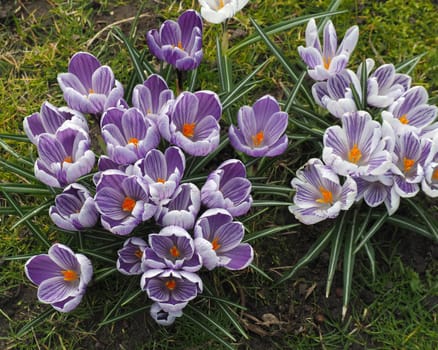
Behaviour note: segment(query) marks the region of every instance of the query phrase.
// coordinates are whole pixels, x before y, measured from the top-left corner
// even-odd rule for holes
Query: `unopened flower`
[[[40,111],[26,117],[23,122],[23,127],[26,134],[31,142],[36,145],[40,134],[46,133],[51,134],[55,134],[58,129],[65,121],[69,120],[81,127],[88,132],[88,125],[84,116],[79,112],[67,107],[58,108],[46,101],[42,105]]]
[[[172,144],[181,148],[190,155],[199,156],[204,156],[216,149],[219,143],[220,135],[220,127],[218,122],[221,117],[222,109],[219,99],[216,93],[209,91],[200,91],[193,93],[185,91],[181,93],[175,101],[167,115],[163,115],[160,119],[159,124],[159,129],[162,136]]]
[[[227,211],[223,209],[209,209],[197,220],[194,230],[195,244],[197,252],[201,255],[203,264],[209,270],[222,266],[230,270],[241,270],[248,266],[253,260],[253,248],[247,243],[241,243],[244,236],[244,227],[242,223],[234,221],[232,215]]]
[[[252,188],[251,183],[246,177],[246,170],[245,165],[239,160],[231,159],[224,162],[214,171],[210,173],[205,183],[201,189],[201,199],[203,204],[209,208],[221,208],[225,209],[234,217],[243,215],[247,213],[251,207],[252,202],[252,198],[250,194]]]
[[[38,291],[37,295],[39,300],[44,303],[49,304],[58,311],[65,312],[71,311],[78,306],[84,295],[86,288],[92,277],[93,273],[93,269],[90,260],[85,256],[81,254],[76,254],[67,246],[60,244],[55,244],[50,247],[48,254],[41,254],[33,257],[28,260],[25,265],[25,271],[26,275],[32,282],[38,286]]]
[[[70,230],[74,231],[81,230],[95,226],[97,222],[99,215],[95,206],[94,198],[90,194],[88,190],[83,186],[77,183],[73,183],[65,188],[63,192],[55,197],[55,205],[50,207],[49,211],[49,215],[54,223],[59,227],[66,230]]]
[[[172,325],[177,317],[181,317],[183,314],[182,310],[181,310],[174,312],[167,312],[163,310],[157,302],[154,302],[151,306],[150,310],[150,314],[151,316],[159,325],[168,326]]]
[[[256,101],[252,107],[246,106],[240,108],[238,114],[238,129],[233,125],[230,126],[229,133],[230,144],[237,150],[254,157],[261,157],[266,156],[271,157],[278,156],[286,151],[288,144],[288,137],[284,133],[288,124],[288,114],[285,112],[281,112],[278,102],[272,96],[266,95]]]
[[[120,273],[127,275],[138,275],[144,272],[142,268],[142,259],[147,243],[142,239],[138,237],[131,237],[125,241],[123,247],[118,250],[118,258],[116,263],[117,269]]]
[[[341,185],[338,175],[328,166],[323,164],[320,159],[312,158],[301,168],[296,173],[296,177],[292,180],[291,185],[296,191],[293,201],[295,205],[289,206],[289,209],[296,219],[303,223],[308,225],[317,223],[328,218],[334,218],[338,216],[341,210],[348,210],[354,202],[357,192],[357,187],[355,182],[351,177],[347,176],[344,183]]]
[[[34,164],[35,176],[42,182],[47,185],[54,187],[63,187],[74,182],[80,177],[90,172],[94,166],[95,160],[95,155],[90,149],[90,139],[88,133],[74,123],[67,121],[58,129],[54,135],[45,133],[39,136],[37,148],[39,157]]]
[[[100,179],[96,187],[96,193],[95,198],[96,206],[101,216],[101,222],[103,227],[113,233],[120,235],[128,235],[136,226],[152,217],[156,211],[156,205],[150,202],[147,185],[138,176],[132,175],[130,176],[118,170],[107,170],[101,174]]]
[[[131,108],[127,110],[123,110],[118,108],[109,108],[103,115],[101,121],[102,136],[105,141],[109,158],[118,164],[123,165],[133,164],[138,160],[144,157],[148,151],[155,148],[160,143],[160,136],[156,125],[144,117],[144,115],[136,108]]]
[[[58,82],[64,93],[64,98],[67,102],[68,106],[83,113],[87,113],[99,115],[110,107],[117,107],[121,102],[124,93],[122,85],[116,80],[110,67],[102,65],[96,57],[86,52],[78,52],[71,57],[68,67],[68,73],[62,73],[58,75]]]
[[[168,19],[164,22],[159,30],[155,29],[148,31],[147,36],[147,43],[152,54],[161,60],[173,65],[176,69],[184,71],[192,70],[198,67],[203,57],[202,44],[202,34],[203,26],[201,17],[195,10],[187,10],[179,17],[177,22]]]
[[[298,51],[302,59],[309,67],[308,73],[313,80],[326,80],[332,75],[338,73],[346,68],[349,58],[357,43],[358,39],[359,31],[357,26],[350,27],[347,31],[339,47],[338,48],[336,31],[331,21],[328,21],[324,28],[323,41],[322,48],[320,42],[318,35],[318,30],[314,19],[311,19],[308,23],[305,36],[306,42],[306,47],[299,46]]]
[[[221,23],[230,18],[231,18],[247,4],[249,0],[199,0],[201,8],[200,12],[202,17],[207,21],[216,24]]]

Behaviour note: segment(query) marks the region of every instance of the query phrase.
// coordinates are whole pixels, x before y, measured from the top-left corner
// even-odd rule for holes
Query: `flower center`
[[[360,150],[357,145],[358,144],[354,144],[348,154],[348,160],[353,163],[357,164],[361,158],[362,156],[362,154]]]
[[[225,5],[223,0],[219,0],[218,9],[219,10],[223,8],[224,6]]]
[[[217,237],[215,237],[211,243],[212,245],[212,249],[215,251],[221,247],[221,244],[219,244],[219,238]]]
[[[181,41],[179,40],[177,44],[177,47],[182,50],[184,51],[184,49]]]
[[[319,190],[321,194],[321,198],[317,199],[316,202],[324,204],[333,204],[333,196],[332,192],[321,186],[320,186]]]
[[[170,250],[169,251],[172,256],[176,258],[180,256],[180,252],[178,248],[174,245],[170,248]]]
[[[177,284],[175,280],[173,279],[169,279],[169,280],[165,282],[165,286],[170,290],[172,291],[173,290],[176,288],[176,284]]]
[[[136,204],[136,201],[130,197],[128,195],[124,200],[122,204],[122,210],[126,212],[132,212]]]
[[[73,270],[62,270],[61,272],[63,275],[64,280],[67,281],[71,282],[72,281],[76,281],[79,277],[77,273]]]
[[[331,58],[329,57],[324,57],[322,58],[323,60],[323,64],[324,68],[328,70],[330,66],[331,62]]]
[[[438,168],[436,168],[433,173],[432,175],[432,179],[434,180],[438,180]]]
[[[139,140],[137,138],[133,137],[128,140],[128,144],[132,144],[136,146],[137,148]]]
[[[94,94],[95,93],[94,89],[90,88],[89,87],[88,93],[90,94]]]
[[[415,164],[415,160],[404,157],[403,159],[403,163],[404,171],[405,173],[410,171]]]
[[[73,163],[73,161],[72,156],[66,156],[63,161],[64,162],[69,163]]]
[[[160,183],[164,183],[163,184],[167,181],[165,179],[158,177],[156,182]]]
[[[408,124],[409,122],[408,118],[407,120],[407,116],[408,115],[404,114],[399,118],[399,121],[403,124]]]
[[[140,249],[137,249],[134,254],[135,254],[136,257],[140,260],[142,259],[143,253]]]
[[[183,128],[182,126],[182,131],[183,135],[189,138],[191,138],[194,136],[195,128],[196,124],[194,123],[184,123]]]
[[[253,145],[256,147],[260,146],[264,139],[264,133],[263,131],[259,131],[258,133],[252,136]]]

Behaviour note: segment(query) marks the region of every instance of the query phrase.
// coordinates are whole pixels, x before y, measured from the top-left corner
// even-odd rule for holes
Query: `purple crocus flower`
[[[248,266],[253,260],[253,248],[247,243],[241,243],[244,236],[244,227],[242,223],[233,221],[232,215],[227,211],[223,209],[209,209],[197,220],[194,230],[195,243],[196,251],[201,255],[203,264],[209,271],[217,267],[222,266],[230,270],[241,270]]]
[[[411,130],[419,134],[426,128],[432,124],[437,115],[437,107],[432,105],[427,104],[428,98],[428,94],[424,87],[418,86],[409,89],[389,107],[388,111],[382,111],[382,119],[391,124],[396,133],[400,133],[404,130]]]
[[[88,132],[88,125],[84,116],[79,112],[66,107],[58,108],[46,101],[42,105],[40,111],[24,118],[23,125],[24,130],[29,139],[33,144],[37,145],[39,135],[43,133],[55,134],[57,130],[65,121],[70,120]]]
[[[309,67],[308,73],[313,80],[327,80],[331,75],[341,72],[346,66],[350,56],[356,45],[358,40],[359,31],[357,25],[348,29],[339,47],[337,47],[337,37],[335,29],[331,21],[328,21],[324,28],[323,45],[322,49],[318,35],[318,30],[314,19],[311,19],[308,23],[305,36],[306,40],[306,47],[299,46],[298,51],[302,59]]]
[[[96,57],[86,52],[78,52],[71,57],[68,67],[68,73],[62,73],[58,75],[58,82],[64,94],[64,98],[67,102],[68,106],[83,113],[87,113],[99,115],[110,107],[116,107],[124,102],[122,100],[124,91],[122,85],[116,80],[110,67],[102,65]]]
[[[76,254],[67,246],[60,244],[54,244],[49,249],[48,254],[41,254],[33,257],[28,260],[25,265],[25,271],[26,275],[32,282],[38,286],[38,291],[37,295],[40,302],[49,304],[58,311],[65,312],[69,312],[78,306],[93,275],[93,269],[90,260],[85,256],[81,254]]]
[[[101,215],[101,222],[103,227],[113,233],[120,235],[128,235],[138,224],[151,218],[156,213],[156,205],[150,203],[147,185],[137,176],[133,175],[129,175],[117,170],[108,170],[103,172],[97,185],[95,198],[96,206]]]
[[[104,138],[107,148],[107,153],[110,159],[116,163],[122,165],[134,164],[139,159],[143,158],[148,151],[157,147],[160,141],[160,136],[156,125],[144,117],[140,110],[136,108],[131,108],[127,110],[123,110],[118,108],[109,108],[103,115],[101,121],[102,137]]]
[[[150,248],[145,248],[142,265],[144,271],[151,270],[177,270],[184,275],[186,272],[193,273],[199,270],[202,266],[200,255],[196,252],[193,239],[186,230],[178,226],[166,226],[158,233],[149,234],[149,244]]]
[[[433,140],[430,151],[424,163],[424,178],[421,184],[423,192],[430,197],[434,198],[438,197],[438,134]]]
[[[301,168],[296,173],[296,177],[292,180],[291,185],[296,191],[293,201],[295,205],[289,206],[289,209],[296,219],[303,223],[308,225],[317,223],[328,218],[334,218],[338,216],[341,210],[348,210],[354,202],[357,192],[357,187],[355,182],[351,177],[347,176],[342,186],[340,183],[339,176],[328,166],[323,164],[320,159],[312,158]]]
[[[181,310],[174,312],[167,312],[163,310],[157,302],[154,302],[151,306],[150,310],[150,314],[151,316],[159,325],[168,326],[172,325],[177,317],[181,317],[183,314],[182,310]]]
[[[233,125],[230,126],[229,133],[230,144],[237,150],[254,157],[261,157],[265,156],[272,157],[280,155],[286,151],[288,144],[288,138],[284,133],[288,124],[288,114],[285,112],[281,112],[278,102],[272,96],[266,95],[256,101],[252,107],[248,106],[244,106],[239,109],[238,116],[238,129]]]
[[[157,124],[160,115],[165,112],[168,105],[174,98],[173,91],[169,89],[165,80],[159,74],[151,74],[143,84],[135,85],[132,96],[132,105],[137,108],[149,119],[156,124]]]
[[[151,200],[156,203],[166,205],[179,185],[185,169],[185,157],[183,152],[177,147],[172,146],[166,149],[164,153],[156,149],[150,150],[146,155],[144,159],[138,161],[135,165],[133,170],[137,175],[141,176],[148,183]]]
[[[90,139],[88,133],[78,126],[70,121],[67,121],[58,129],[54,135],[45,133],[40,135],[37,146],[39,157],[34,164],[35,175],[40,181],[49,186],[56,187],[63,187],[74,182],[80,177],[90,172],[94,165],[95,161],[95,155],[90,149]]]
[[[199,156],[204,156],[216,149],[219,143],[220,136],[219,132],[220,128],[218,121],[222,113],[222,107],[219,99],[216,93],[209,91],[200,91],[193,93],[185,91],[180,94],[170,109],[169,112],[161,117],[159,123],[159,129],[162,136],[171,143],[181,148],[190,155]]]
[[[157,303],[162,310],[166,312],[173,313],[181,311],[188,303],[188,302],[196,297],[198,293],[202,292],[203,286],[202,281],[197,274],[185,271],[177,271],[170,269],[167,270],[151,269],[144,272],[141,278],[141,288],[147,292],[149,298]]]
[[[159,31],[155,29],[148,31],[147,36],[147,43],[152,54],[161,60],[173,65],[176,69],[184,71],[188,70],[192,70],[198,67],[203,57],[202,44],[202,32],[203,26],[201,17],[195,10],[187,10],[179,17],[177,22],[170,20],[166,20],[162,25]]]
[[[382,137],[382,132],[381,125],[377,122],[372,120],[370,115],[364,111],[357,111],[359,112],[347,113],[342,117],[342,127],[338,126],[329,127],[326,131],[323,138],[324,147],[322,157],[325,163],[330,166],[340,175],[368,176],[369,175],[383,175],[391,166],[391,154],[385,149],[385,143]]]
[[[125,241],[123,246],[118,252],[118,258],[116,264],[118,271],[125,275],[138,275],[143,273],[142,264],[142,258],[145,250],[148,244],[142,239],[138,237],[131,237]]]
[[[95,204],[94,199],[85,187],[77,183],[73,183],[66,187],[62,193],[56,196],[55,201],[55,205],[50,207],[49,211],[49,215],[53,222],[59,227],[66,230],[76,231],[95,226],[99,217]]]
[[[210,173],[205,183],[201,189],[201,199],[203,204],[208,208],[224,208],[234,217],[243,215],[247,213],[251,207],[252,202],[252,198],[250,194],[251,190],[251,183],[246,177],[246,172],[245,165],[239,160],[231,159],[224,162],[214,171]]]
[[[189,229],[193,228],[195,221],[200,209],[201,203],[201,199],[200,190],[193,183],[184,183],[177,188],[167,205],[161,207],[159,211],[156,212],[155,218],[156,222],[162,226],[175,225],[179,226],[185,229]]]

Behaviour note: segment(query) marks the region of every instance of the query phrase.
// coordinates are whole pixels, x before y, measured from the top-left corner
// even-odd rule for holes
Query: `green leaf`
[[[0,189],[1,189],[6,192],[11,193],[29,194],[32,195],[52,195],[54,194],[53,190],[52,190],[46,186],[44,186],[33,184],[11,184],[8,183],[4,184],[0,184]]]
[[[27,254],[25,255],[7,256],[1,257],[2,260],[7,261],[25,260],[29,259],[35,255],[37,254]]]
[[[95,272],[95,277],[93,278],[94,282],[98,282],[102,280],[115,273],[119,273],[116,267],[108,267],[99,270]]]
[[[298,92],[301,88],[305,77],[307,76],[307,72],[303,71],[296,82],[292,90],[289,94],[285,104],[284,111],[288,113],[291,107],[294,103]]]
[[[222,49],[221,40],[216,36],[216,44],[217,56],[218,68],[222,91],[229,93],[232,91],[232,76],[231,63],[228,56],[224,53]]]
[[[368,79],[368,75],[366,62],[363,62],[361,68],[361,75],[360,79],[361,87],[361,106],[360,110],[365,110],[367,105],[367,92],[368,82],[367,84]]]
[[[42,313],[37,317],[28,323],[17,332],[16,337],[19,338],[23,337],[26,334],[30,331],[36,326],[45,321],[54,313],[57,311],[51,307],[50,307]]]
[[[333,125],[333,123],[329,123],[324,117],[320,116],[309,110],[301,106],[300,106],[293,104],[290,106],[290,110],[302,115],[302,116],[310,118],[320,124],[325,128],[329,127]]]
[[[436,225],[436,218],[430,218],[427,214],[427,212],[423,209],[419,203],[415,203],[412,199],[407,198],[406,200],[409,205],[418,213],[422,220],[427,226],[430,231],[435,238],[435,240],[438,240],[438,229]]]
[[[243,241],[247,243],[263,237],[269,236],[276,233],[281,232],[283,232],[296,227],[300,225],[299,223],[293,223],[295,224],[291,224],[282,226],[277,226],[259,231],[248,235],[247,234]]]
[[[51,200],[49,201],[44,203],[37,207],[33,210],[24,214],[23,212],[24,215],[10,227],[10,230],[12,230],[26,221],[31,219],[32,217],[37,215],[38,214],[42,211],[47,209],[49,206],[53,204],[53,201]]]
[[[0,138],[0,146],[7,152],[16,158],[21,162],[25,164],[30,167],[34,167],[34,163],[26,159],[21,155],[17,153],[6,143]]]
[[[295,265],[291,270],[283,275],[274,285],[277,286],[282,283],[293,277],[298,270],[306,265],[316,258],[323,250],[327,246],[331,239],[336,227],[335,224],[332,228],[320,236],[317,240],[311,247],[308,251]]]
[[[108,256],[97,253],[95,251],[91,251],[86,249],[79,249],[79,252],[85,254],[85,255],[93,257],[105,262],[110,263],[110,264],[115,266],[116,262],[115,258],[108,257]]]
[[[310,127],[294,118],[290,116],[289,117],[289,122],[295,125],[299,128],[304,130],[320,138],[324,135],[324,131],[320,129],[317,129]]]
[[[395,65],[396,72],[401,73],[407,74],[409,75],[410,74],[421,59],[423,57],[428,53],[426,52],[423,53],[418,55],[410,59]]]
[[[225,103],[221,104],[223,105],[223,110],[226,110],[228,113],[228,109],[234,102],[239,101],[242,97],[246,95],[251,91],[258,86],[259,81],[254,81],[250,83],[249,82],[248,87],[247,87],[239,92],[238,94],[233,95],[233,98],[228,99],[226,105]],[[227,121],[230,124],[232,124],[232,119],[230,116]]]
[[[372,246],[371,242],[367,242],[364,244],[364,248],[367,254],[370,264],[373,282],[375,280],[376,274],[376,264],[374,247]]]
[[[139,308],[136,308],[127,312],[121,314],[112,318],[110,318],[106,320],[99,323],[98,326],[100,328],[105,325],[110,324],[123,319],[127,319],[136,314],[144,311],[150,308],[150,305],[146,305]]]
[[[271,282],[273,282],[273,279],[262,270],[258,267],[252,263],[248,266],[260,275],[267,280]]]
[[[356,254],[369,240],[373,235],[379,231],[379,230],[387,220],[388,216],[387,212],[386,212],[381,215],[381,216],[373,225],[368,232],[364,235],[362,233],[361,237],[363,237],[359,244],[357,244],[354,250],[353,254]]]
[[[199,159],[199,157],[195,158],[193,158],[196,162],[192,167],[191,165],[190,169],[186,169],[187,176],[193,176],[200,169],[201,169],[212,160],[217,157],[217,156],[222,150],[224,148],[228,145],[229,141],[228,137],[225,137],[216,149],[208,155]]]
[[[38,181],[34,174],[33,173],[33,169],[32,172],[7,161],[0,159],[0,167],[2,167],[6,170],[11,172],[12,173],[18,175],[16,176],[21,176],[35,182]]]
[[[434,235],[433,235],[423,226],[417,223],[412,223],[408,221],[406,221],[406,218],[400,218],[396,216],[391,216],[387,218],[387,222],[388,222],[395,225],[399,227],[419,234],[425,236],[425,237],[430,239],[436,241],[436,239]]]
[[[0,133],[0,139],[10,140],[14,141],[30,143],[31,142],[27,136],[25,135],[12,134],[8,134]]]
[[[280,206],[289,206],[293,205],[293,203],[281,201],[262,200],[254,200],[251,207],[256,207],[275,206],[273,207]]]

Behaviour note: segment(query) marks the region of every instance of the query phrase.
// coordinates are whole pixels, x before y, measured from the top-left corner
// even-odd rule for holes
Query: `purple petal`
[[[240,270],[246,268],[252,262],[253,258],[253,249],[248,243],[244,243],[239,245],[233,249],[226,252],[222,253],[222,255],[229,258],[231,260],[224,266],[230,270]]]
[[[93,74],[101,65],[97,58],[90,54],[85,52],[78,52],[72,56],[71,60],[70,60],[68,69],[70,73],[72,73],[76,75],[82,83],[87,89],[92,88],[92,83],[91,79]]]

